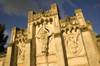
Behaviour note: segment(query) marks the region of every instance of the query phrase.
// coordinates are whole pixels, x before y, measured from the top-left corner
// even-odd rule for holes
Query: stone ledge
[[[52,63],[57,63],[57,61],[50,61],[52,62],[48,62],[36,63],[37,64],[46,64],[49,63],[47,64]]]
[[[2,54],[1,53],[0,58],[5,57],[6,57],[6,54]]]
[[[38,57],[43,56],[45,55],[42,54],[38,55],[40,54],[34,56]],[[48,54],[48,56],[52,55],[56,55],[56,53],[52,53]]]
[[[72,57],[66,57],[69,59],[80,57],[85,57],[87,55],[85,54],[83,55]]]

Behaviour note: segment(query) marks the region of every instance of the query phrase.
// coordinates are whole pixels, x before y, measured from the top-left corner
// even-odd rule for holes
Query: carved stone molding
[[[70,24],[73,25],[77,25],[80,24],[76,21],[71,21]]]
[[[75,56],[79,54],[82,49],[82,44],[80,42],[80,36],[79,38],[80,34],[81,33],[75,33],[71,34],[67,34],[63,36],[64,38],[66,48],[67,52],[73,56]]]
[[[61,28],[64,28],[68,25],[66,23],[61,23]]]
[[[27,29],[25,29],[21,28],[21,29],[17,31],[16,39],[17,38],[18,39],[22,37],[27,37]]]
[[[80,28],[81,32],[85,32],[89,30],[87,26],[81,26]]]
[[[45,21],[47,25],[50,21],[50,24],[52,24],[53,20],[52,18],[47,19],[43,19],[43,17],[40,21],[34,22],[35,27],[36,25],[40,26],[38,25],[42,24],[42,26]]]
[[[26,43],[27,42],[27,38],[19,38],[21,39],[17,39],[15,43],[17,44],[22,43]]]
[[[79,26],[75,26],[69,25],[64,28],[61,28],[61,32],[63,33],[64,32],[67,34],[74,33],[80,31],[79,28]]]

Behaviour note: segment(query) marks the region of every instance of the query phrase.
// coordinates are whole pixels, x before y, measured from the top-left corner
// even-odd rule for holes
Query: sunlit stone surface
[[[57,6],[55,2],[55,4],[51,4],[51,9],[46,11],[40,10],[40,12],[36,14],[34,13],[36,12],[32,11],[28,12],[28,20],[27,25],[28,23],[27,29],[23,29],[23,28],[20,29],[16,27],[12,28],[11,41],[7,48],[7,53],[2,55],[0,55],[0,66],[100,66],[100,56],[99,52],[100,48],[100,42],[97,40],[100,40],[95,38],[95,34],[93,31],[90,21],[85,21],[81,8],[74,11],[75,16],[69,17],[66,15],[67,16],[63,19],[61,19],[59,15],[59,11]]]

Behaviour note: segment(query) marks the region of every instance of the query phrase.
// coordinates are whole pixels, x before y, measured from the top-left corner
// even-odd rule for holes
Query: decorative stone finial
[[[23,27],[21,27],[21,30],[23,30]]]
[[[42,14],[44,12],[41,8],[40,13]]]

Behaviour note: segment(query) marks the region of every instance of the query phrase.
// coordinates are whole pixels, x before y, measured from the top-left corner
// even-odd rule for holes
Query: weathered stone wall
[[[5,60],[6,62],[5,57],[6,59],[6,54],[2,54],[1,56],[0,54],[0,66],[4,66],[5,64]]]
[[[20,29],[16,27],[12,28],[11,41],[7,48],[7,54],[5,55],[0,55],[0,66],[100,66],[99,61],[100,63],[100,54],[98,50],[100,50],[99,41],[100,39],[97,39],[97,43],[90,21],[85,21],[83,14],[81,9],[79,9],[75,10],[75,16],[71,17],[66,16],[66,18],[62,19],[60,19],[59,12],[59,10],[56,4],[52,4],[51,7],[51,9],[46,11],[41,10],[39,13],[35,14],[35,12],[34,11],[30,11],[28,14],[28,25],[27,29],[23,29],[23,28]]]
[[[77,20],[76,16],[70,17],[66,16],[66,18],[65,19],[61,19],[60,21],[61,25],[61,30],[62,34],[64,41],[63,39],[64,43],[66,52],[66,57],[67,61],[66,64],[68,61],[68,66],[79,66],[84,65],[85,66],[89,66],[86,53],[82,38],[81,30],[80,29],[79,22]]]
[[[100,54],[100,38],[96,38],[97,42],[96,44],[98,48],[97,48],[99,51],[99,56]],[[99,62],[100,62],[100,61],[99,60]]]

